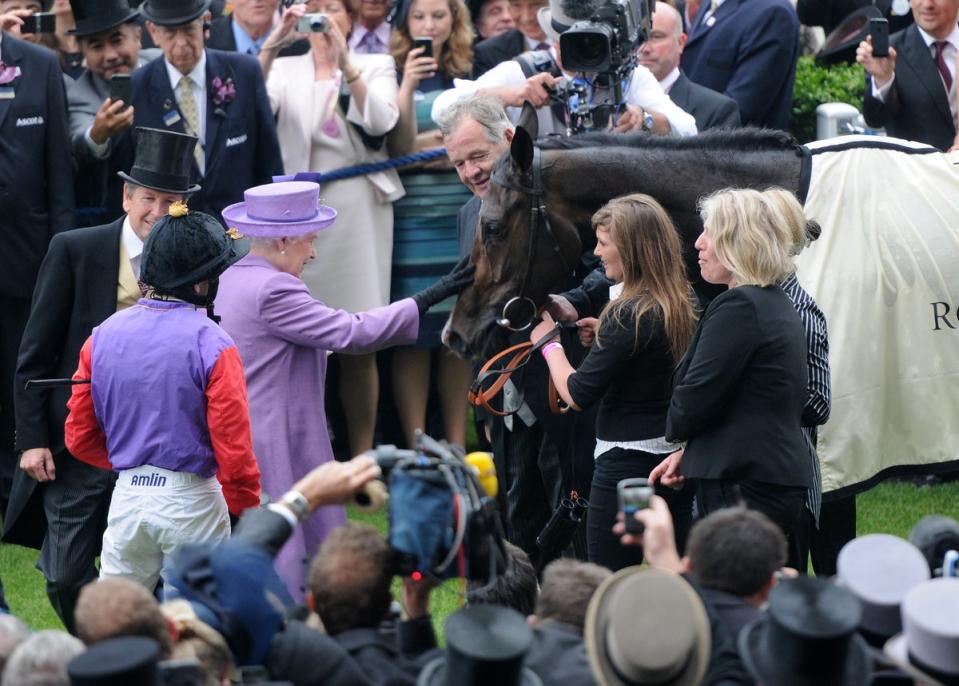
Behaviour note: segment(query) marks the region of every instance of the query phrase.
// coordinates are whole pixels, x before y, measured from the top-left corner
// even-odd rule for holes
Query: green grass
[[[929,514],[943,514],[959,519],[959,482],[927,487],[919,487],[906,483],[885,483],[858,497],[858,533],[888,533],[904,537],[920,518]],[[46,599],[43,575],[35,568],[38,551],[10,545],[0,545],[0,573],[5,587],[6,597],[12,611],[36,629],[63,628]],[[442,624],[447,615],[462,605],[462,582],[455,580],[446,583],[434,592],[431,607],[438,635],[442,636]],[[367,515],[351,511],[350,518],[372,524],[384,533],[387,528],[383,514]],[[393,591],[398,592],[400,582],[396,580]]]

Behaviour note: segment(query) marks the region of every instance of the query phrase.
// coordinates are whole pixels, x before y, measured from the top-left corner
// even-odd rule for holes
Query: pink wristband
[[[541,353],[545,360],[547,357],[548,353],[555,349],[562,349],[562,344],[557,341],[551,341],[541,348]]]

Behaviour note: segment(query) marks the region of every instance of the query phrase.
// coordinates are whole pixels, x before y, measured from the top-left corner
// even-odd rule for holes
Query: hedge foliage
[[[790,128],[794,136],[803,144],[816,139],[816,109],[819,104],[830,102],[844,102],[852,105],[861,111],[865,84],[863,68],[857,64],[839,64],[826,67],[818,65],[812,56],[803,56],[798,61],[794,87]]]

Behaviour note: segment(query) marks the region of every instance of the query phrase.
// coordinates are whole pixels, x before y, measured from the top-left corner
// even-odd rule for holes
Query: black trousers
[[[14,378],[20,342],[24,330],[30,313],[30,299],[0,296],[0,513],[5,512],[10,493],[13,474],[18,465],[18,457],[14,449],[15,427],[14,398]]]
[[[719,509],[741,505],[763,513],[779,526],[788,539],[793,536],[805,506],[806,488],[745,480],[721,480],[699,479],[696,488],[697,505],[700,516],[705,516]]]
[[[625,567],[641,564],[643,560],[643,548],[623,546],[612,531],[619,508],[617,489],[618,482],[627,478],[646,478],[655,466],[662,462],[665,456],[634,450],[615,448],[600,455],[595,462],[589,500],[590,506],[587,517],[587,530],[589,561],[602,565],[616,571]],[[679,491],[657,484],[654,492],[666,500],[673,518],[677,549],[683,551],[692,520],[693,488],[688,484]]]
[[[81,588],[99,575],[94,560],[100,554],[115,477],[115,473],[87,465],[62,451],[55,454],[56,478],[42,485],[44,508],[48,525],[37,564],[47,581],[47,594],[52,606],[69,632],[75,633],[74,610]]]
[[[823,499],[818,530],[811,513],[804,508],[794,536],[790,538],[789,558],[787,564],[805,575],[808,571],[808,562],[811,557],[814,572],[818,577],[834,576],[837,571],[837,561],[839,552],[845,544],[856,537],[857,514],[855,494],[834,499]]]

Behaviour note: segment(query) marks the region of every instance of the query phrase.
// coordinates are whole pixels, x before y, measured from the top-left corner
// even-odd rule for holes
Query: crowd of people
[[[475,411],[476,438],[493,452],[506,560],[499,574],[467,583],[465,607],[449,617],[440,649],[429,610],[435,578],[403,575],[400,607],[391,601],[397,554],[374,528],[346,521],[345,504],[382,471],[369,456],[335,462],[329,414],[343,452],[360,456],[384,436],[413,448],[424,427],[461,447],[468,441],[467,391],[475,369],[442,346],[443,329],[456,295],[474,281],[471,253],[495,230],[478,221],[497,161],[512,147],[522,109],[533,106],[540,136],[569,136],[579,124],[558,96],[569,85],[560,36],[603,4],[589,0],[244,0],[148,0],[136,8],[124,0],[0,0],[0,295],[0,502],[4,542],[38,548],[48,598],[67,631],[32,632],[7,610],[0,584],[0,684],[162,683],[175,675],[207,685],[271,680],[296,684],[481,683],[687,684],[959,683],[959,636],[949,622],[959,605],[956,553],[959,524],[943,516],[919,523],[908,541],[890,536],[856,537],[854,496],[823,496],[815,440],[831,404],[826,318],[796,277],[794,259],[820,233],[792,193],[778,188],[718,190],[700,199],[699,274],[688,274],[681,237],[661,199],[635,193],[611,200],[591,217],[597,245],[516,341],[536,344],[526,374],[504,386],[505,418]],[[595,126],[619,135],[678,136],[742,126],[788,129],[802,21],[843,32],[842,19],[863,3],[774,0],[659,1],[620,90],[599,78],[588,84],[596,99],[622,91],[622,105],[595,117]],[[848,56],[864,66],[866,123],[943,150],[958,148],[959,0],[912,0],[874,9],[897,25],[887,57],[874,54],[871,35],[847,32]],[[558,548],[540,545],[540,534],[569,497],[583,502],[585,522]],[[618,491],[625,479],[645,479],[656,495],[626,523]],[[570,409],[564,416],[547,411],[547,383]],[[417,161],[398,170],[383,162],[403,155]],[[332,359],[338,384],[326,389]],[[817,579],[805,577],[810,553]]]

